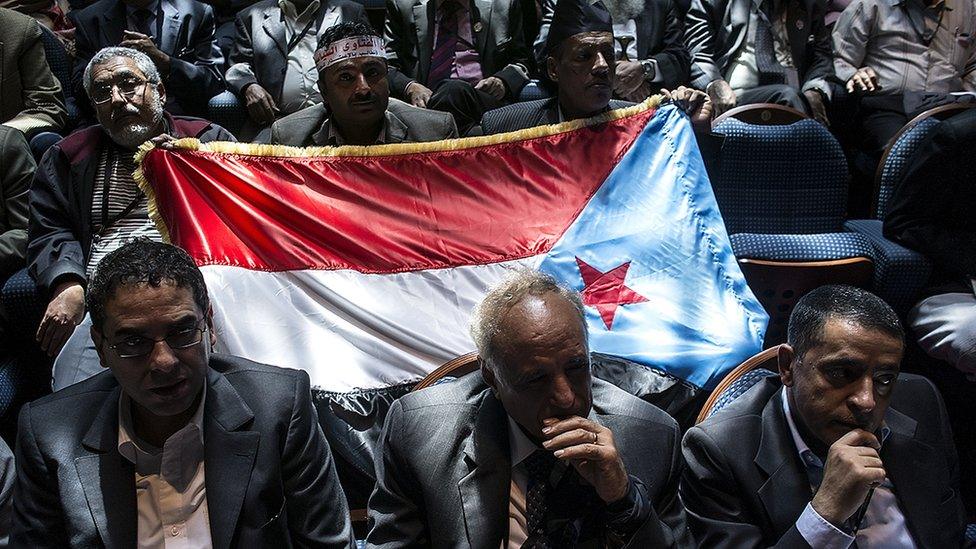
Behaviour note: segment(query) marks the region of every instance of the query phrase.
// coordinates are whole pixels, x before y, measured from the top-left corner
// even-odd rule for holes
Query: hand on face
[[[137,32],[125,30],[123,36],[123,40],[119,45],[122,47],[127,47],[135,49],[144,53],[153,61],[162,75],[168,74],[170,67],[170,56],[159,50],[151,37]]]
[[[875,435],[862,429],[854,429],[839,439],[830,446],[825,464],[823,480],[811,504],[820,516],[835,526],[840,526],[857,511],[864,501],[869,491],[884,481],[886,473],[879,455],[880,444]]]
[[[614,86],[614,90],[619,97],[625,97],[629,95],[639,88],[644,82],[644,70],[641,64],[635,61],[616,61],[616,80]]]
[[[562,418],[548,418],[544,420],[543,434],[546,438],[542,443],[544,448],[554,452],[555,457],[572,465],[584,480],[593,486],[600,498],[607,503],[613,503],[625,497],[629,489],[629,478],[622,460],[615,445],[612,432],[607,428],[588,419],[577,416]]]

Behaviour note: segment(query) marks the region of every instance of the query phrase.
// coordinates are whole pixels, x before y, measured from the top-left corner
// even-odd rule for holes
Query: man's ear
[[[486,361],[479,356],[480,370],[484,381],[489,387],[494,395],[498,395],[497,385],[498,381],[494,371],[486,362]]]
[[[165,106],[166,102],[166,92],[164,84],[161,82],[156,85],[160,98],[161,103]]]
[[[208,330],[210,334],[210,347],[212,351],[216,344],[216,335],[213,322],[213,313],[212,306],[209,306],[207,311],[205,320]]]
[[[558,77],[556,69],[557,62],[556,58],[552,56],[548,56],[546,60],[546,66],[547,74],[550,80],[555,83],[558,83]]]
[[[93,342],[100,361],[100,365],[104,368],[107,367],[104,355],[103,344],[104,337],[98,328],[93,325],[90,328],[90,336]]]
[[[780,378],[784,386],[788,387],[792,387],[794,379],[794,364],[795,354],[793,348],[787,344],[783,344],[779,346],[777,354],[777,361]]]

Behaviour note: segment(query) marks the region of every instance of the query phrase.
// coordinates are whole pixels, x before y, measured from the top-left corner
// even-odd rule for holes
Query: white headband
[[[386,58],[385,49],[382,38],[375,36],[357,36],[339,40],[317,51],[314,56],[318,70],[323,70],[328,67],[344,60],[369,56]]]

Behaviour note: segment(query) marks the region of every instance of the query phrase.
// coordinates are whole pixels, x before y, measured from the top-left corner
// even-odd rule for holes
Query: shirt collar
[[[346,145],[345,139],[339,134],[329,117],[323,123],[321,127],[312,137],[314,144],[321,146],[341,146]],[[384,122],[375,144],[385,144],[388,140],[388,132],[391,125],[391,114],[388,109],[384,115]]]
[[[131,398],[122,390],[119,400],[118,415],[119,419],[118,448],[119,453],[132,463],[136,465],[140,454],[147,457],[159,454],[163,449],[156,448],[136,437],[132,421],[131,408]],[[201,444],[203,443],[203,433],[202,418],[207,390],[205,379],[200,400],[196,410],[187,425],[183,427],[180,431],[190,428],[196,430]]]
[[[527,437],[521,428],[511,416],[507,416],[508,424],[508,432],[511,466],[513,469],[535,452],[539,447]]]

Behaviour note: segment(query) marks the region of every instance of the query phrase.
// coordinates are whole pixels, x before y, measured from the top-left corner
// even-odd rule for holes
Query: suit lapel
[[[808,478],[800,463],[796,448],[791,438],[790,431],[782,406],[783,392],[779,391],[769,399],[763,410],[762,419],[763,432],[755,462],[769,477],[759,490],[758,494],[775,532],[781,534],[787,531],[795,522],[811,498],[811,490]]]
[[[254,419],[253,414],[236,390],[224,376],[208,368],[209,385],[204,410],[205,478],[213,548],[226,548],[231,546],[239,515],[248,487],[260,438],[259,433],[251,431],[236,431]]]
[[[899,505],[905,517],[908,528],[917,544],[922,547],[929,547],[928,540],[942,539],[944,535],[937,531],[944,517],[939,515],[940,509],[939,500],[944,488],[944,479],[939,475],[940,469],[932,465],[940,462],[944,459],[935,448],[915,439],[916,421],[890,407],[885,419],[892,432],[884,444],[881,453],[881,458],[887,473],[893,484]]]
[[[98,533],[107,549],[131,547],[135,546],[137,537],[137,524],[134,467],[118,451],[118,403],[121,389],[117,386],[107,396],[82,442],[82,454],[75,458],[76,470]]]
[[[490,28],[492,25],[492,14],[495,3],[491,0],[470,0],[472,9],[470,18],[472,31],[476,45],[476,50],[481,57],[485,57],[488,37],[490,36]],[[486,59],[481,59],[482,65],[484,66]]]
[[[464,466],[468,468],[468,474],[461,479],[458,484],[469,544],[474,548],[494,549],[498,547],[502,539],[507,536],[507,510],[509,501],[511,474],[506,415],[501,404],[490,392],[486,391],[474,423],[473,430],[464,445]]]
[[[266,9],[264,13],[264,19],[262,25],[264,32],[272,39],[284,58],[287,58],[287,44],[285,38],[285,29],[284,22],[281,18],[282,14],[276,3],[275,5]]]
[[[431,58],[433,51],[433,35],[432,28],[435,22],[436,0],[415,0],[412,10],[414,23],[416,31],[417,48],[418,52],[416,77],[419,83],[426,85],[429,72]]]

